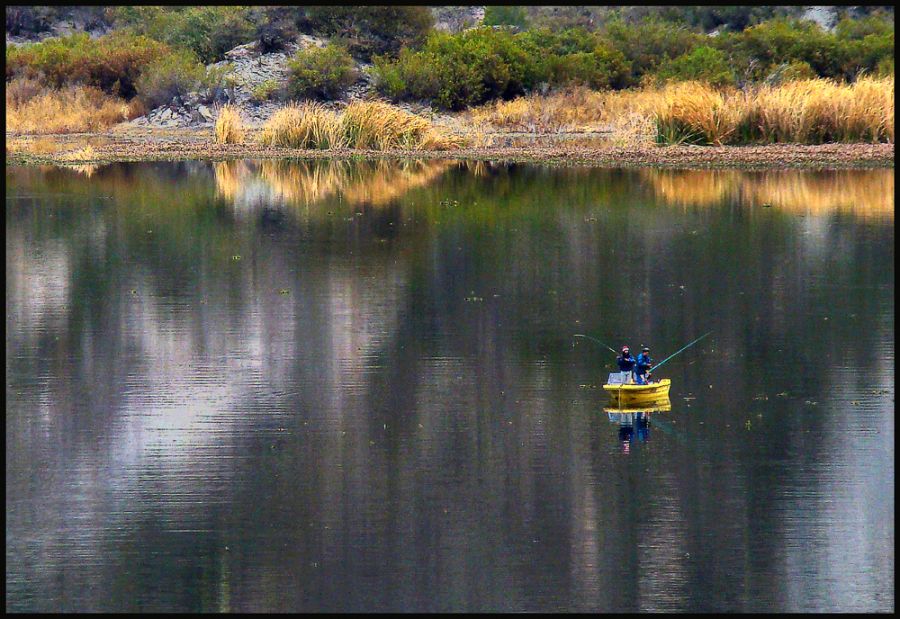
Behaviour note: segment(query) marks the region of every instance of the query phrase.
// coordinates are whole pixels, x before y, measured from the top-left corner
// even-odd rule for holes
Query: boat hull
[[[664,379],[646,385],[630,384],[604,384],[603,388],[614,402],[619,406],[631,408],[638,406],[651,405],[656,402],[668,399],[671,379]]]

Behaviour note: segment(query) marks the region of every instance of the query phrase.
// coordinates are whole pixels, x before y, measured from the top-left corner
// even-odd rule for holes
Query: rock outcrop
[[[258,44],[254,42],[238,46],[225,54],[225,60],[209,65],[207,69],[227,69],[230,73],[229,86],[221,89],[211,97],[207,92],[205,97],[195,92],[182,99],[177,99],[129,122],[136,127],[178,128],[210,126],[215,122],[215,107],[227,103],[239,106],[244,121],[250,126],[260,126],[283,104],[272,101],[256,101],[253,95],[254,89],[271,80],[281,86],[285,83],[289,72],[288,61],[298,50],[313,47],[325,47],[327,40],[307,35],[300,35],[281,52],[261,53]],[[371,65],[359,63],[357,67],[361,78],[346,91],[342,100],[337,105],[368,96],[372,89]]]

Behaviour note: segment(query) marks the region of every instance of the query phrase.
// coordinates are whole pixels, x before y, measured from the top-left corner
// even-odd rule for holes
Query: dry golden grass
[[[91,145],[87,145],[77,150],[62,153],[57,157],[61,160],[69,162],[84,162],[97,160],[99,156],[96,150]]]
[[[671,83],[660,88],[601,92],[575,88],[545,96],[532,95],[505,102],[497,102],[473,109],[470,114],[471,122],[484,130],[524,131],[537,134],[591,130],[609,130],[614,141],[626,145],[652,138],[661,143],[689,143],[717,145],[786,142],[812,144],[834,142],[894,142],[894,77],[873,78],[864,77],[849,85],[822,79],[791,81],[778,86],[760,86],[746,90],[719,90],[698,82]]]
[[[215,142],[219,144],[243,144],[245,137],[245,132],[239,111],[235,106],[229,105],[225,105],[220,110],[217,117],[215,125]]]
[[[458,145],[454,137],[448,133],[437,128],[428,120],[392,105],[381,102],[355,101],[346,107],[341,118],[342,130],[348,144],[355,148],[376,150],[409,149],[444,150]]]
[[[345,141],[341,130],[340,117],[334,112],[317,103],[306,103],[302,104],[291,104],[275,112],[265,124],[259,138],[262,145],[309,149],[329,149],[345,147]]]
[[[694,83],[676,84],[662,89],[655,113],[659,141],[664,143],[687,142],[705,144],[793,143],[814,144],[837,142],[894,142],[894,78],[862,78],[849,85],[821,79],[791,81],[778,86],[762,85],[746,91],[717,91],[704,84]]]
[[[497,101],[471,110],[471,117],[474,122],[508,130],[536,133],[551,133],[563,131],[575,131],[579,129],[599,129],[601,124],[610,120],[606,107],[609,99],[609,94],[582,88],[573,88],[545,96],[534,94],[507,101]]]
[[[345,147],[375,150],[410,149],[442,150],[458,146],[461,140],[444,129],[435,126],[428,120],[384,102],[357,102],[350,103],[340,115],[318,103],[291,104],[279,110],[266,122],[260,135],[260,141],[263,145],[310,149],[332,149]]]
[[[59,90],[47,90],[34,88],[30,85],[18,80],[7,85],[6,96],[6,131],[11,133],[28,134],[51,134],[92,132],[105,130],[111,126],[134,117],[134,111],[128,103],[90,87],[71,87]]]
[[[740,92],[722,92],[700,82],[682,82],[668,85],[655,94],[658,98],[653,109],[658,135],[658,141],[666,143],[676,143],[683,142],[722,145],[733,141],[742,119],[742,110],[746,109],[745,94]]]

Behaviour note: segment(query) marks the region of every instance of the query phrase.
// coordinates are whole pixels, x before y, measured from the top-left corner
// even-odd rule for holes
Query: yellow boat
[[[624,407],[633,408],[638,408],[644,405],[651,405],[655,402],[667,399],[671,383],[671,379],[663,379],[647,384],[604,384],[603,388],[615,402]]]

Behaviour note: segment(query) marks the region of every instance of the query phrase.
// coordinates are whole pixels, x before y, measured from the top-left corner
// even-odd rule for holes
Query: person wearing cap
[[[616,359],[620,372],[631,372],[635,365],[635,359],[630,355],[629,346],[622,346],[621,353]]]
[[[650,350],[648,347],[644,346],[635,361],[635,368],[634,370],[635,380],[637,384],[646,384],[649,380],[649,371],[652,366],[652,360],[650,356]]]

